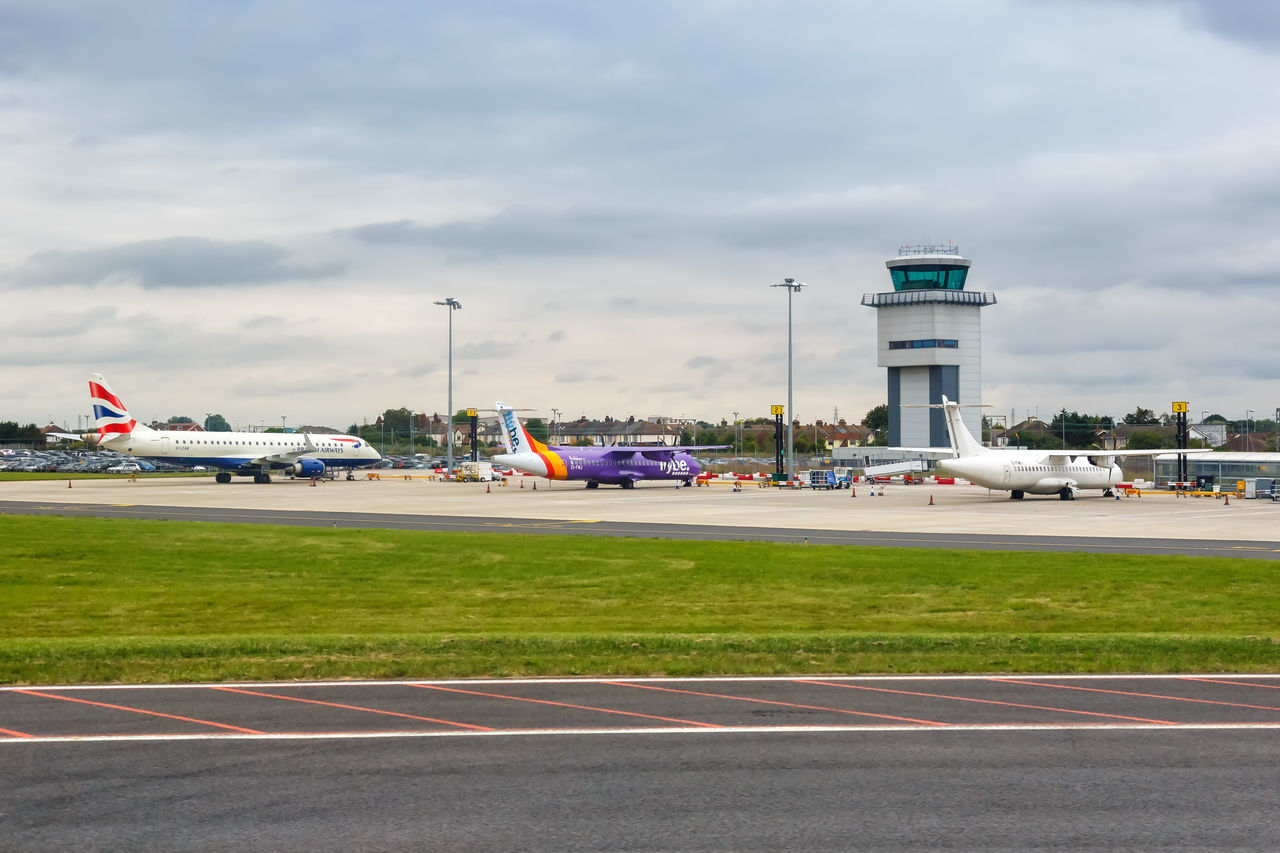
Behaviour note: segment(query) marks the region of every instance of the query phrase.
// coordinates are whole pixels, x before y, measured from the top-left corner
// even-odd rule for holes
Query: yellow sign
[[[1177,413],[1184,413],[1188,411],[1189,402],[1172,402],[1172,412]]]
[[[476,417],[478,411],[474,408],[468,408],[466,411],[466,415],[469,417]]]
[[[780,415],[784,414],[784,407],[781,405],[772,405],[771,408],[771,414],[776,415]]]

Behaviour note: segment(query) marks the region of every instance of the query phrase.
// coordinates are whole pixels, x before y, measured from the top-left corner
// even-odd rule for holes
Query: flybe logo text
[[[679,458],[673,458],[664,462],[660,463],[660,469],[666,473],[670,474],[687,473],[691,469],[688,463],[685,459]]]
[[[504,418],[505,426],[508,438],[513,451],[519,449],[522,443],[521,432],[513,412],[504,412]]]

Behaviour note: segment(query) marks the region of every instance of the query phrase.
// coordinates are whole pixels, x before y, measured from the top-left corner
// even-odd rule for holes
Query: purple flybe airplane
[[[703,469],[688,451],[725,448],[729,445],[665,447],[581,447],[549,446],[535,439],[529,434],[512,409],[501,402],[496,402],[495,406],[500,419],[506,453],[495,455],[492,460],[495,464],[553,480],[584,480],[588,489],[598,488],[601,483],[618,485],[630,489],[639,480],[672,480],[691,485]]]

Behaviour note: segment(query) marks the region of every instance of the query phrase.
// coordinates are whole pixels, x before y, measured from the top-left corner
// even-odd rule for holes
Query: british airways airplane
[[[533,438],[515,414],[515,410],[497,401],[495,407],[500,419],[506,453],[495,455],[492,460],[495,464],[553,480],[584,480],[588,489],[595,489],[602,483],[632,488],[637,481],[646,480],[680,481],[690,486],[703,469],[688,451],[725,448],[729,445],[666,447],[616,447],[612,448],[549,446]]]
[[[156,431],[138,423],[101,375],[91,374],[89,378],[90,397],[95,418],[96,433],[63,436],[89,444],[151,460],[221,469],[215,476],[217,483],[230,483],[232,474],[253,476],[255,483],[270,483],[270,471],[276,470],[304,477],[320,477],[330,468],[354,468],[370,465],[382,459],[380,454],[362,439],[347,435],[265,433]]]

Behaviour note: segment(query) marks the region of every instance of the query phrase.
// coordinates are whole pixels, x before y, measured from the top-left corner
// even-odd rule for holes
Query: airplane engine
[[[320,477],[324,475],[326,469],[324,463],[320,460],[309,458],[302,458],[293,464],[286,469],[296,476],[309,477]]]

